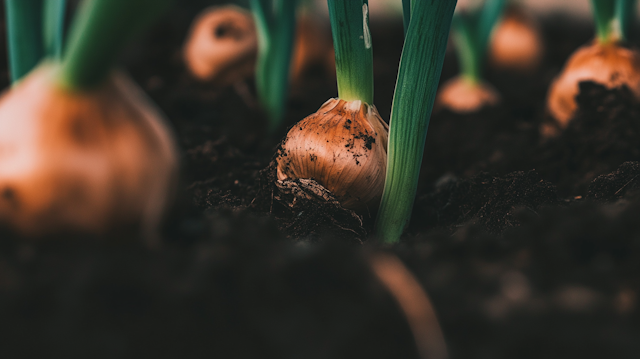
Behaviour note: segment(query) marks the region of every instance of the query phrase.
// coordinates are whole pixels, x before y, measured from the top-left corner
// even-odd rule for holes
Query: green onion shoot
[[[52,59],[60,59],[62,55],[64,36],[64,27],[66,7],[66,0],[44,0],[45,2],[43,12],[44,17],[43,24],[43,42],[45,54],[46,57]]]
[[[457,113],[469,113],[478,111],[484,107],[495,105],[500,101],[500,95],[482,78],[482,72],[491,35],[502,14],[506,0],[485,0],[482,6],[466,11],[457,12],[453,18],[451,31],[461,71],[460,75],[446,82],[442,87],[437,99],[437,105]]]
[[[291,61],[296,21],[296,10],[299,0],[251,0],[250,3],[255,22],[258,42],[258,51],[256,69],[256,86],[259,99],[268,116],[269,122],[269,129],[272,133],[279,128],[285,115],[286,103],[288,94],[290,65]]]
[[[14,84],[36,67],[44,57],[55,58],[60,56],[63,44],[63,28],[66,0],[5,0],[5,8],[7,28],[10,75]]]
[[[429,122],[435,99],[444,59],[452,19],[457,0],[445,0],[431,1],[411,0],[410,18],[402,54],[392,108],[388,148],[388,157],[385,186],[376,221],[376,235],[383,243],[394,243],[398,241],[410,219],[415,196],[417,189],[420,170]]]

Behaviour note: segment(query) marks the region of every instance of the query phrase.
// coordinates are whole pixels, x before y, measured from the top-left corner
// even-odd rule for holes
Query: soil
[[[485,78],[503,94],[502,105],[465,116],[443,111],[432,114],[419,189],[410,226],[399,245],[380,247],[371,236],[375,213],[355,213],[341,207],[330,194],[308,180],[277,187],[272,159],[286,130],[336,94],[335,80],[321,68],[311,68],[292,90],[284,128],[274,136],[265,136],[265,118],[257,105],[251,80],[220,90],[193,80],[181,63],[180,48],[191,18],[210,0],[182,3],[130,49],[122,60],[134,78],[167,115],[176,131],[183,154],[182,193],[166,224],[165,238],[159,247],[149,248],[138,240],[69,237],[26,240],[4,231],[0,241],[0,355],[4,358],[34,357],[95,358],[164,357],[277,358],[419,358],[412,331],[395,299],[368,268],[368,255],[381,251],[396,254],[414,274],[432,298],[452,358],[635,358],[640,350],[640,220],[640,108],[626,88],[609,90],[594,83],[583,83],[578,99],[579,109],[570,126],[555,139],[541,139],[538,128],[549,120],[543,106],[547,87],[571,52],[593,36],[591,26],[566,17],[550,17],[542,20],[548,50],[543,65],[533,74],[505,73],[489,67]],[[388,119],[401,47],[402,23],[373,20],[376,104],[383,118]],[[454,55],[447,54],[442,81],[458,73]]]

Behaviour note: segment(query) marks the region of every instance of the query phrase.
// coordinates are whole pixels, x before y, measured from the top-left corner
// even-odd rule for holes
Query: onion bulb
[[[113,71],[107,80],[96,88],[77,92],[65,89],[56,82],[57,65],[43,64],[0,98],[0,222],[27,236],[36,236],[58,233],[76,232],[90,234],[101,234],[122,229],[137,229],[147,236],[153,235],[171,198],[177,177],[178,158],[174,141],[160,114],[136,86],[123,74]]]
[[[329,190],[340,202],[342,206],[349,209],[358,210],[377,208],[384,188],[387,158],[388,126],[381,118],[376,108],[361,101],[346,101],[339,99],[330,99],[315,113],[302,120],[291,129],[284,140],[277,155],[277,180],[290,180],[302,178],[313,179]]]
[[[189,71],[200,80],[210,82],[219,87],[223,87],[253,75],[255,70],[255,65],[257,53],[257,38],[253,19],[250,12],[234,5],[214,7],[204,10],[194,21],[184,48],[183,57]]]
[[[574,115],[577,106],[575,99],[579,91],[579,83],[583,81],[591,81],[601,84],[610,89],[623,86],[627,86],[637,98],[640,98],[640,53],[636,50],[627,48],[615,43],[601,43],[595,40],[592,44],[581,47],[569,59],[560,75],[554,80],[550,88],[547,99],[547,107],[549,112],[557,121],[560,128],[565,128]]]
[[[255,70],[258,45],[255,24],[250,12],[234,5],[216,6],[204,10],[193,22],[183,49],[183,57],[188,70],[197,79],[208,82],[217,87],[224,87],[255,75]],[[316,66],[323,68],[326,73],[335,75],[334,53],[331,38],[322,22],[313,16],[304,14],[297,19],[295,40],[291,66],[291,82],[295,84],[299,83],[305,71]]]
[[[476,112],[484,108],[497,105],[500,101],[500,95],[492,86],[485,82],[477,82],[468,80],[462,76],[458,76],[444,83],[438,93],[435,106],[439,109],[444,108],[456,113],[465,114]]]
[[[504,18],[496,27],[493,33],[489,49],[489,55],[490,61],[495,67],[509,69],[524,72],[534,70],[540,63],[543,57],[544,47],[541,33],[538,27],[534,21],[526,15],[522,9],[513,7],[506,13]]]

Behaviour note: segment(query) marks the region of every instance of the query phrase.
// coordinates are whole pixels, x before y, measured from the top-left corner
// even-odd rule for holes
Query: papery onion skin
[[[493,33],[489,49],[489,58],[492,65],[499,68],[525,72],[535,70],[541,63],[544,53],[544,42],[539,28],[535,22],[527,16],[524,10],[516,9],[509,10],[504,18],[497,26]]]
[[[386,171],[388,132],[388,126],[381,118],[375,107],[358,101],[346,101],[338,99],[330,99],[318,111],[302,120],[291,129],[282,144],[277,157],[277,176],[279,180],[306,178],[313,179],[332,192],[345,208],[356,210],[376,210],[383,192]]]
[[[192,75],[202,81],[207,81],[218,87],[224,87],[243,79],[254,75],[257,52],[257,37],[253,18],[250,12],[234,5],[216,6],[206,9],[194,20],[184,47],[183,56],[186,65]]]
[[[38,236],[71,232],[101,234],[120,229],[135,228],[146,236],[155,235],[161,218],[170,202],[177,182],[178,158],[174,140],[161,115],[138,88],[123,74],[113,72],[105,83],[96,89],[80,92],[72,92],[59,87],[55,82],[56,66],[42,65],[0,98],[0,221],[24,236]]]
[[[435,106],[437,110],[446,109],[459,114],[467,114],[477,112],[486,107],[496,106],[500,103],[501,99],[499,94],[492,86],[485,82],[476,83],[468,80],[461,76],[459,76],[445,82],[440,89],[437,96]]]

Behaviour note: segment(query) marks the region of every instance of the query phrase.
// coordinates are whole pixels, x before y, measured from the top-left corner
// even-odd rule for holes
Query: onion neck
[[[57,81],[64,88],[75,90],[83,90],[98,86],[106,78],[122,48],[126,45],[131,37],[139,32],[167,7],[170,0],[84,0],[75,18],[70,31],[67,49],[63,55],[61,66]]]
[[[373,79],[372,41],[369,26],[369,9],[367,0],[350,0],[346,1],[328,0],[328,5],[331,22],[331,26],[335,52],[335,57],[338,92],[340,99],[347,101],[359,100],[368,104],[372,104],[374,100]]]

